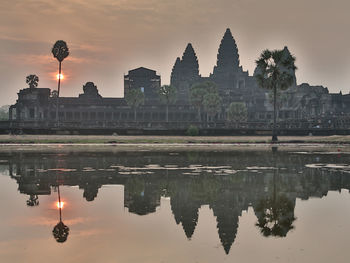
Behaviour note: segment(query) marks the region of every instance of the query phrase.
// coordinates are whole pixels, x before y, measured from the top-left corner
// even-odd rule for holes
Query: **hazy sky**
[[[63,63],[63,72],[66,78],[63,82],[61,92],[62,96],[76,96],[81,93],[83,84],[90,80],[96,84],[102,96],[114,97],[123,95],[123,74],[136,67],[143,66],[156,70],[162,77],[162,84],[169,84],[171,69],[177,57],[182,55],[187,43],[191,42],[198,56],[201,76],[208,76],[216,62],[217,50],[225,30],[229,26],[238,46],[241,65],[252,74],[255,60],[263,49],[279,49],[287,45],[296,58],[298,83],[307,82],[326,86],[333,92],[349,93],[350,89],[350,4],[349,0],[215,0],[55,0],[0,0],[0,66],[1,88],[0,104],[14,104],[19,90],[26,87],[25,78],[28,74],[36,74],[40,77],[39,87],[56,88],[57,61],[51,56],[51,49],[56,40],[66,40],[71,54]]]

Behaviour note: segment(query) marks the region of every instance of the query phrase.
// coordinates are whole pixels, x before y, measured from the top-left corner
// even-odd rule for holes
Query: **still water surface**
[[[348,262],[350,254],[349,246],[350,242],[350,153],[310,153],[259,151],[244,151],[216,152],[183,151],[145,152],[100,152],[96,153],[76,152],[29,152],[13,151],[0,153],[0,207],[1,211],[0,262],[313,262]]]

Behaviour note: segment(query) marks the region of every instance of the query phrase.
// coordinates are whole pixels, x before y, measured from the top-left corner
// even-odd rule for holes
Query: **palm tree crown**
[[[261,54],[258,60],[255,61],[257,66],[254,74],[257,81],[260,87],[267,89],[274,89],[275,87],[278,89],[284,90],[290,87],[294,83],[295,77],[295,70],[298,68],[294,65],[295,57],[291,55],[287,47],[282,50],[274,50],[272,51],[268,50],[264,50]]]
[[[62,62],[69,54],[69,50],[65,41],[61,40],[57,40],[52,49],[52,53],[55,58],[60,62]]]
[[[28,75],[26,78],[26,82],[29,86],[31,88],[36,88],[38,86],[39,78],[37,75],[31,74],[33,75]]]

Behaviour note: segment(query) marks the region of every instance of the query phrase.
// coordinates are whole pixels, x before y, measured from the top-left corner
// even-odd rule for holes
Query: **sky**
[[[230,28],[238,46],[241,65],[252,74],[255,67],[255,61],[263,49],[281,49],[286,45],[296,58],[298,84],[307,82],[313,85],[322,85],[329,88],[330,92],[341,92],[346,95],[350,90],[350,17],[348,13],[350,9],[350,2],[346,0],[263,0],[80,0],[0,0],[0,68],[1,88],[0,105],[16,103],[18,90],[28,87],[25,81],[27,75],[34,74],[39,76],[39,87],[57,89],[56,75],[58,68],[58,63],[51,54],[51,48],[58,39],[66,41],[70,51],[69,57],[62,62],[64,78],[61,88],[60,96],[78,96],[86,82],[93,81],[97,86],[101,95],[105,97],[121,97],[123,93],[123,75],[132,69],[142,66],[156,70],[161,76],[162,84],[169,84],[171,70],[177,57],[181,56],[187,44],[191,42],[199,59],[200,75],[207,76],[211,73],[216,62],[217,51],[226,28]]]

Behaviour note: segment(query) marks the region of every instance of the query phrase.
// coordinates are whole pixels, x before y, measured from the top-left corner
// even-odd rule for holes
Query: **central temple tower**
[[[217,58],[217,64],[214,68],[213,75],[219,75],[231,72],[238,72],[240,68],[239,67],[239,58],[238,49],[235,41],[231,33],[230,29],[227,29],[221,41],[221,43],[219,47]]]
[[[213,74],[210,75],[210,79],[218,85],[220,95],[224,98],[233,101],[238,100],[236,101],[242,100],[242,98],[246,92],[246,82],[249,77],[248,72],[244,72],[240,64],[238,50],[236,43],[229,28],[227,29],[221,41],[218,52],[217,59],[217,64],[213,70]]]

